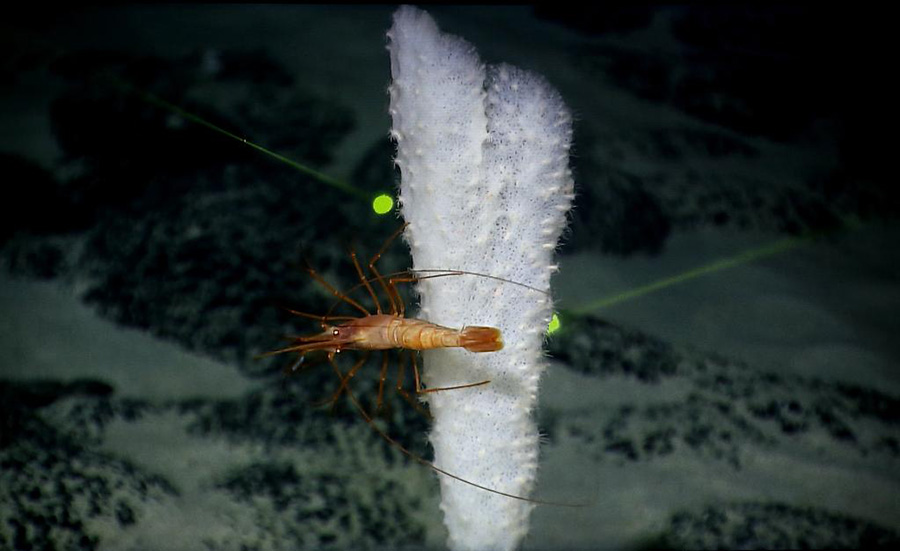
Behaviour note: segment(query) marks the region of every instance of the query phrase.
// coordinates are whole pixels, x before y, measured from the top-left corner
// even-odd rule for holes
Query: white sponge
[[[558,94],[542,77],[508,65],[484,67],[472,45],[457,37],[441,33],[427,12],[404,6],[397,11],[388,35],[393,81],[390,90],[393,137],[398,147],[396,161],[403,173],[400,198],[415,269],[456,269],[488,274],[548,291],[554,251],[573,197],[573,183],[567,160],[571,139],[571,116]],[[529,497],[534,485],[538,462],[538,434],[533,417],[540,375],[543,369],[542,342],[552,311],[549,295],[493,279],[465,275],[420,281],[421,318],[450,327],[484,325],[500,328],[506,347],[498,352],[474,353],[456,349],[424,352],[424,382],[432,389],[490,380],[488,385],[427,395],[435,422],[431,437],[437,466],[473,482],[509,494]],[[513,549],[525,536],[532,504],[481,490],[447,477],[441,477],[443,509],[452,549]]]

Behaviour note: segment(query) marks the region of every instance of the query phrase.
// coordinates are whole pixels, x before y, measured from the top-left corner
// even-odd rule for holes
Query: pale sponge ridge
[[[459,38],[441,33],[427,12],[404,6],[394,14],[394,23],[388,34],[393,80],[389,90],[398,164],[402,174],[400,201],[403,215],[409,223],[406,234],[416,269],[461,269],[500,277],[542,290],[547,294],[493,279],[467,275],[420,281],[421,317],[451,327],[479,325],[500,328],[505,347],[501,351],[476,353],[460,350],[442,350],[424,353],[424,381],[430,389],[491,380],[488,385],[427,395],[435,421],[431,436],[437,466],[475,483],[518,496],[529,496],[534,486],[538,462],[538,434],[533,417],[540,375],[545,366],[541,343],[552,311],[549,289],[553,255],[573,197],[573,183],[567,160],[571,139],[571,116],[558,94],[541,76],[507,65],[484,67],[472,45]],[[453,549],[511,549],[517,547],[527,532],[531,502],[504,497],[441,476],[442,506]]]

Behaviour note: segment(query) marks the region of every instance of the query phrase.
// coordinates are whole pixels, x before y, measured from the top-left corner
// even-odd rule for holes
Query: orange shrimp
[[[441,474],[473,487],[509,498],[533,503],[569,507],[582,507],[586,505],[539,500],[502,492],[466,479],[443,469],[407,449],[376,424],[372,414],[367,413],[349,387],[349,382],[367,361],[372,350],[383,352],[376,410],[381,407],[388,364],[388,350],[395,349],[418,351],[439,348],[458,347],[476,353],[498,351],[504,347],[500,330],[492,327],[470,326],[458,330],[441,326],[427,321],[405,317],[405,305],[396,288],[397,283],[418,281],[423,279],[466,274],[504,281],[546,294],[546,292],[523,284],[484,274],[459,270],[426,270],[398,272],[382,276],[374,265],[405,228],[405,223],[387,240],[380,250],[368,263],[368,268],[375,278],[367,280],[353,249],[350,254],[361,283],[349,291],[365,286],[375,305],[376,313],[372,313],[355,300],[338,290],[321,277],[312,267],[305,267],[309,275],[342,302],[361,312],[363,317],[320,315],[289,309],[292,314],[320,321],[323,329],[321,333],[308,336],[294,337],[292,345],[263,354],[269,356],[294,352],[300,353],[300,358],[289,370],[294,371],[308,352],[325,351],[330,364],[340,379],[340,384],[329,401],[333,406],[341,395],[345,394],[367,423],[379,436],[411,459]],[[415,354],[411,356],[417,394],[465,389],[487,384],[489,380],[456,386],[424,389],[421,385]],[[334,357],[343,350],[360,350],[366,352],[345,375],[336,364]],[[396,391],[421,412],[421,407],[403,387],[404,362],[399,363]],[[390,313],[384,313],[371,282],[381,286],[391,303]],[[336,320],[344,323],[331,325]]]
[[[402,317],[396,314],[370,314],[333,327],[327,327],[323,333],[307,337],[296,338],[299,344],[282,351],[295,351],[302,352],[316,350],[325,350],[332,354],[345,350],[387,350],[397,348],[420,351],[439,348],[460,347],[472,352],[488,352],[502,350],[503,344],[499,329],[491,327],[468,326],[460,330],[448,328],[419,319]]]
[[[389,237],[380,250],[368,263],[368,268],[389,299],[391,311],[386,314],[371,284],[372,280],[366,278],[354,250],[349,251],[361,283],[350,291],[364,285],[376,306],[376,313],[372,313],[351,297],[335,288],[325,280],[310,266],[305,267],[309,275],[337,298],[361,312],[363,317],[319,315],[288,309],[293,314],[317,320],[321,323],[323,331],[317,334],[292,338],[294,344],[262,355],[262,357],[286,353],[297,352],[302,355],[292,368],[296,368],[307,352],[324,351],[340,377],[341,383],[329,401],[334,405],[342,393],[346,391],[348,383],[368,360],[370,351],[383,351],[381,371],[376,409],[382,404],[389,360],[387,351],[395,349],[420,351],[438,348],[459,347],[472,352],[488,352],[502,350],[503,344],[500,330],[492,327],[470,326],[457,330],[418,319],[405,317],[405,305],[396,288],[396,283],[417,281],[422,279],[467,273],[460,271],[447,271],[431,275],[415,276],[409,271],[389,274],[386,281],[375,265],[390,245],[405,228],[405,223]],[[423,389],[416,360],[413,354],[412,363],[416,394],[468,388],[488,384],[488,380],[457,386]],[[346,374],[341,373],[333,358],[343,350],[359,350],[367,352]],[[400,361],[396,391],[421,412],[421,407],[403,387],[404,363]],[[336,325],[328,323],[339,320],[344,322]]]

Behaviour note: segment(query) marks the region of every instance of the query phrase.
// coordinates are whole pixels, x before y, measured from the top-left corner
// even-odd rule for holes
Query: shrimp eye
[[[333,335],[334,337],[338,337],[340,335],[340,331],[337,329],[333,329]]]

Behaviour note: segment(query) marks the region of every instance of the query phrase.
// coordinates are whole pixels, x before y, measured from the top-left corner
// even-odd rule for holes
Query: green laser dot
[[[393,207],[394,202],[391,196],[386,194],[381,194],[374,199],[372,203],[372,207],[375,213],[380,215],[385,214],[391,211]]]
[[[552,334],[560,329],[560,321],[557,314],[554,313],[548,326],[547,333]]]

